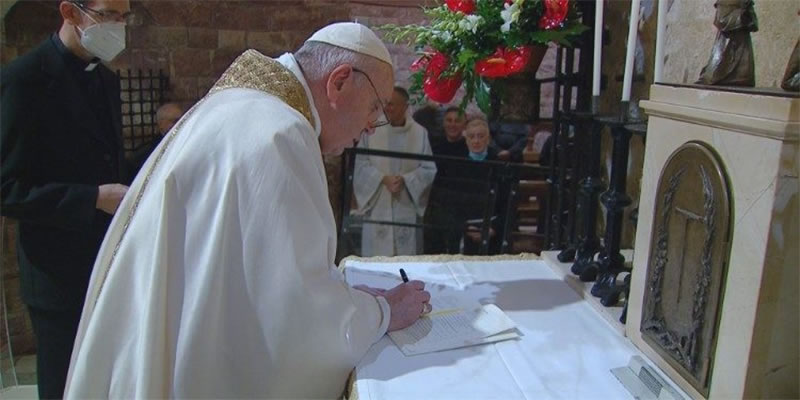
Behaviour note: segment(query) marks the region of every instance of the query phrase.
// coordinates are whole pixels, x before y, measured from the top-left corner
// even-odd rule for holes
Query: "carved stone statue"
[[[755,86],[755,71],[753,50],[750,33],[758,31],[758,24],[752,0],[717,0],[715,4],[716,12],[714,24],[718,31],[709,61],[701,72],[698,84],[741,86]]]
[[[799,38],[790,57],[790,58],[782,80],[781,86],[784,90],[791,91],[800,91],[800,40]]]

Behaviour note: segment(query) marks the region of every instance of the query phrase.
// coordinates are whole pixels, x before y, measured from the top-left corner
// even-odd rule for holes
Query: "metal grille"
[[[149,70],[129,70],[118,70],[117,74],[120,80],[122,109],[122,129],[124,148],[126,152],[133,152],[152,141],[158,133],[156,123],[156,111],[163,102],[165,93],[169,83],[168,78],[161,69],[157,71]]]

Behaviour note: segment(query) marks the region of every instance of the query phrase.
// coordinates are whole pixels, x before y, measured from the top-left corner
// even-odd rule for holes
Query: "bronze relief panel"
[[[724,168],[713,151],[704,143],[690,142],[683,145],[672,154],[661,173],[657,192],[641,328],[643,338],[703,395],[708,396],[711,374],[728,259],[732,213],[728,183]]]

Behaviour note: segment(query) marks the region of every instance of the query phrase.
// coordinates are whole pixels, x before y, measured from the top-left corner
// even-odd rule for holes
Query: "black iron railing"
[[[412,228],[425,236],[424,240],[429,244],[433,241],[433,236],[457,237],[462,243],[456,250],[446,243],[442,249],[421,248],[416,254],[431,253],[445,253],[486,254],[509,253],[512,247],[517,218],[516,208],[519,200],[518,188],[520,177],[544,179],[545,169],[536,165],[494,161],[475,161],[465,158],[423,155],[355,148],[347,150],[344,155],[341,173],[343,186],[341,204],[342,220],[339,229],[340,255],[360,254],[360,240],[364,226],[368,224]],[[363,207],[354,200],[356,158],[369,156],[435,162],[440,171],[450,171],[447,176],[439,173],[430,188],[430,200],[424,216],[413,222],[373,218],[369,210],[359,214],[358,209]],[[471,227],[480,234],[480,239],[475,243],[468,242],[466,233]]]

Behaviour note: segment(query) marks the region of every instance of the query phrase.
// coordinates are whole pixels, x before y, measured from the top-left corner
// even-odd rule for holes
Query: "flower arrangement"
[[[553,42],[569,46],[570,40],[588,28],[577,21],[579,16],[575,5],[568,0],[445,0],[443,5],[422,9],[431,21],[428,25],[386,25],[382,27],[388,39],[396,42],[407,42],[423,50],[419,59],[412,64],[412,83],[409,91],[419,99],[426,97],[441,104],[451,102],[460,86],[465,85],[465,95],[460,104],[462,111],[474,98],[482,111],[488,113],[490,106],[491,79],[513,75],[524,70],[537,46]]]

